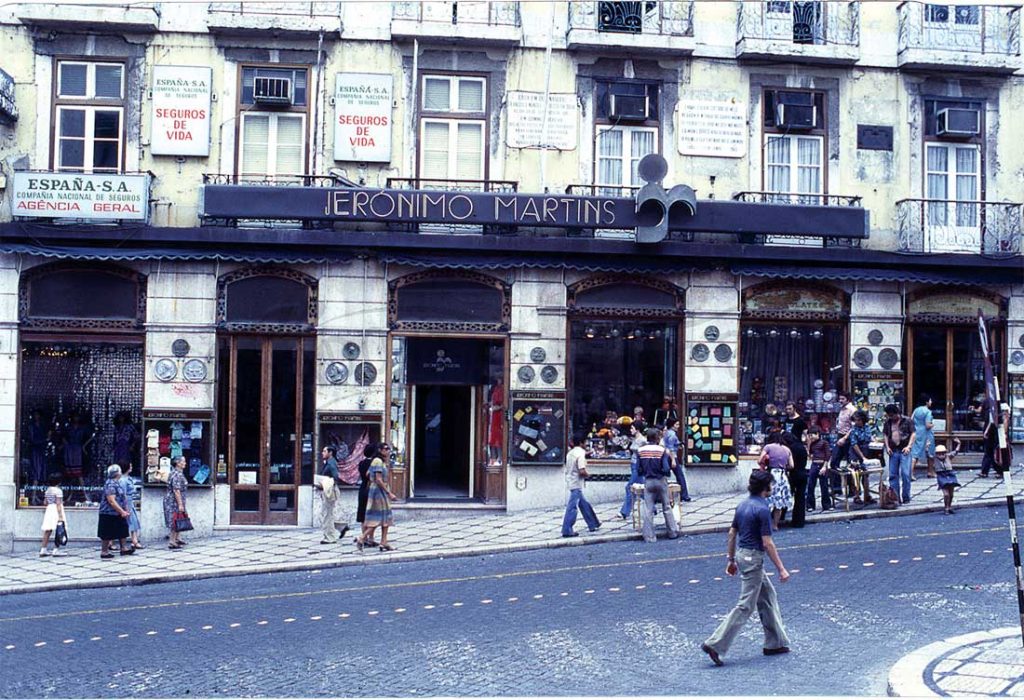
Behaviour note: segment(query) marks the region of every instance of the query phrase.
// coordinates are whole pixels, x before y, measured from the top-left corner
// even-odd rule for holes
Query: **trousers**
[[[592,506],[587,500],[583,494],[582,489],[571,489],[564,516],[562,526],[562,536],[570,536],[574,529],[577,517],[577,510],[582,513],[589,530],[593,531],[600,527],[601,524]]]
[[[670,538],[676,538],[679,534],[679,530],[670,506],[667,478],[645,478],[644,507],[644,517],[642,527],[643,538],[647,542],[656,542],[656,536],[653,523],[655,504],[660,503],[663,511]]]
[[[330,542],[336,542],[339,538],[339,533],[335,526],[335,518],[334,513],[338,495],[338,489],[335,487],[328,490],[322,491],[321,508],[323,540]]]
[[[790,642],[784,627],[776,592],[770,580],[764,573],[764,552],[754,549],[738,548],[737,553],[737,565],[741,583],[741,590],[738,603],[704,643],[721,655],[725,654],[748,619],[756,609],[759,615],[764,633],[764,649],[772,649],[789,646]]]

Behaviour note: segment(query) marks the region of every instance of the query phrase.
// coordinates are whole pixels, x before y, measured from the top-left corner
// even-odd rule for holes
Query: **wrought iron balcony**
[[[844,207],[862,207],[862,197],[830,194],[812,194],[781,192],[745,191],[734,194],[733,200],[752,203]],[[739,234],[740,242],[750,244],[787,247],[838,248],[860,248],[861,239],[801,236],[790,236],[767,234]]]
[[[1021,6],[999,5],[941,5],[916,2],[903,2],[898,7],[898,63],[901,68],[918,69],[940,69],[1008,74],[1022,67],[1020,54]]]
[[[668,54],[691,54],[695,46],[693,15],[693,2],[680,0],[636,1],[582,0],[568,3],[569,13],[568,47],[572,49],[613,47],[642,49]]]
[[[743,2],[738,5],[736,58],[750,59],[779,58],[807,63],[830,64],[849,64],[858,61],[860,41],[860,2],[833,2],[815,1],[795,2],[772,0],[767,2]]]
[[[521,23],[519,2],[512,0],[397,0],[392,3],[392,16],[391,31],[393,37],[416,38],[422,40],[467,40],[482,44],[515,45],[521,40]]]
[[[208,26],[211,32],[225,34],[252,35],[268,32],[272,34],[298,36],[323,33],[336,36],[341,34],[341,2],[336,0],[332,2],[310,2],[288,1],[271,3],[261,2],[213,2],[208,5]]]
[[[565,190],[566,194],[585,196],[618,197],[631,198],[635,197],[640,188],[636,186],[600,185],[578,184],[569,184]]]
[[[903,252],[930,253],[970,253],[994,256],[1021,255],[1022,221],[1022,203],[1017,203],[964,200],[906,199],[897,202],[897,231],[899,250]]]
[[[416,189],[454,191],[477,191],[497,193],[514,193],[518,191],[518,181],[492,180],[451,180],[428,178],[388,178],[386,182],[386,189]]]
[[[239,184],[314,187],[343,187],[347,184],[339,178],[329,175],[289,174],[277,175],[203,173],[203,185],[235,185]]]

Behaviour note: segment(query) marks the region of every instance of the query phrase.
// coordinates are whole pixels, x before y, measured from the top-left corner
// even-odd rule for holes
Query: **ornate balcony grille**
[[[331,2],[304,2],[287,1],[274,3],[258,2],[214,2],[209,4],[208,11],[212,14],[224,14],[246,16],[272,16],[322,18],[339,18],[341,10],[341,3],[337,1]]]
[[[497,193],[514,193],[518,191],[518,181],[486,180],[448,180],[425,178],[388,178],[385,185],[389,189],[404,189],[458,191],[479,191]],[[411,232],[430,234],[514,234],[515,227],[494,225],[485,226],[452,224],[406,224],[396,228]]]
[[[967,5],[940,5],[915,2],[902,2],[898,8],[898,47],[900,52],[910,49],[947,51],[986,55],[1020,56],[1021,6]]]
[[[290,175],[257,175],[207,173],[203,175],[203,184],[216,185],[241,184],[250,184],[284,186],[320,187],[344,187],[345,183],[330,175],[306,175],[300,174]]]
[[[466,24],[517,27],[521,25],[519,2],[510,0],[458,0],[454,1],[430,0],[399,0],[392,3],[392,19],[422,22],[442,22],[455,24]]]
[[[650,34],[693,37],[693,5],[691,1],[674,0],[640,1],[582,0],[569,3],[569,29],[587,29],[600,31],[633,34]]]
[[[746,191],[737,193],[732,197],[735,201],[770,204],[784,204],[841,207],[860,207],[862,202],[861,197],[829,194],[813,194]],[[828,248],[860,248],[862,239],[843,239],[828,237],[798,236],[785,236],[769,234],[740,234],[740,241],[743,243],[770,246]]]
[[[772,0],[767,2],[741,2],[738,17],[738,40],[761,40],[797,44],[860,46],[859,2],[831,2],[817,1],[795,2]]]
[[[1022,203],[1015,203],[968,200],[907,199],[897,202],[897,230],[899,250],[903,252],[926,253],[970,253],[994,256],[1011,256],[1021,254],[1022,222]]]

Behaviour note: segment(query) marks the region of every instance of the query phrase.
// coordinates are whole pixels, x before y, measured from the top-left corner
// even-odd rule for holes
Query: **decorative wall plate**
[[[334,385],[342,384],[347,380],[349,372],[347,366],[340,362],[335,361],[328,364],[325,369],[325,375],[328,382]]]
[[[558,377],[558,369],[551,365],[546,365],[541,370],[540,374],[542,381],[548,384],[554,383]]]
[[[178,373],[178,368],[177,364],[174,360],[167,358],[161,358],[154,363],[154,374],[159,381],[168,382],[174,379]]]
[[[1022,347],[1024,347],[1024,334],[1022,334],[1019,338],[1018,340],[1018,344]]]
[[[520,381],[525,384],[529,384],[532,383],[535,377],[535,371],[531,366],[525,365],[519,368],[517,375]]]
[[[1011,353],[1010,360],[1011,364],[1017,366],[1024,365],[1024,351],[1020,350],[1015,350]]]
[[[176,339],[172,344],[172,353],[177,357],[183,357],[189,354],[190,348],[190,344],[184,339]]]
[[[702,343],[698,343],[692,348],[691,355],[692,359],[698,362],[703,362],[707,360],[710,354],[708,346]]]
[[[868,340],[871,345],[876,346],[880,345],[884,341],[884,336],[882,332],[878,329],[872,329],[868,334]]]
[[[704,338],[710,342],[717,341],[721,333],[716,325],[710,325],[705,328],[704,333]]]
[[[537,363],[543,363],[546,359],[546,352],[543,347],[538,346],[531,349],[530,354],[530,358],[532,362]]]
[[[377,374],[377,369],[372,363],[366,362],[362,362],[356,365],[353,376],[356,383],[362,386],[370,385],[375,381]]]
[[[343,357],[348,360],[355,360],[360,356],[361,348],[356,342],[348,342],[343,346],[342,353]]]
[[[889,348],[885,348],[880,351],[878,355],[878,361],[880,366],[885,369],[892,369],[899,363],[899,356],[896,350]]]
[[[872,364],[874,357],[873,353],[869,348],[862,347],[855,351],[853,359],[856,366],[861,369],[867,369]]]
[[[720,362],[728,362],[732,357],[733,353],[732,348],[727,344],[724,343],[716,345],[714,353],[715,358]]]
[[[182,376],[186,381],[194,383],[204,381],[207,377],[207,365],[203,360],[197,359],[191,359],[186,362],[182,369]]]

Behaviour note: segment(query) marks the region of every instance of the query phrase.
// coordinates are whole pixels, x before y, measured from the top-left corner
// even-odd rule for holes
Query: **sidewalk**
[[[270,572],[297,571],[380,562],[464,556],[640,539],[631,522],[617,519],[619,503],[596,504],[595,508],[603,524],[599,531],[589,534],[581,517],[576,526],[582,536],[568,539],[559,537],[563,508],[484,515],[460,515],[449,519],[397,521],[390,540],[397,550],[390,554],[368,549],[360,554],[352,544],[352,531],[337,545],[319,545],[320,530],[306,529],[234,532],[191,542],[182,550],[168,551],[163,540],[153,541],[133,556],[101,560],[96,547],[68,547],[66,558],[39,557],[37,551],[0,556],[0,594],[114,586]],[[684,534],[699,534],[727,530],[735,507],[744,493],[698,497],[685,505],[681,526]],[[912,502],[894,511],[881,511],[875,506],[848,512],[841,509],[808,515],[808,523],[901,515],[942,510],[942,497],[933,480],[921,476],[913,483]],[[954,503],[962,508],[1006,503],[1002,479],[980,479],[975,471],[958,471],[963,488],[958,491]],[[1018,497],[1024,490],[1024,466],[1014,469],[1014,482]]]
[[[965,695],[976,696],[1024,696],[1024,653],[1020,627],[1006,627],[961,635],[928,645],[901,658],[890,671],[888,683],[888,695],[900,697],[920,697]]]

